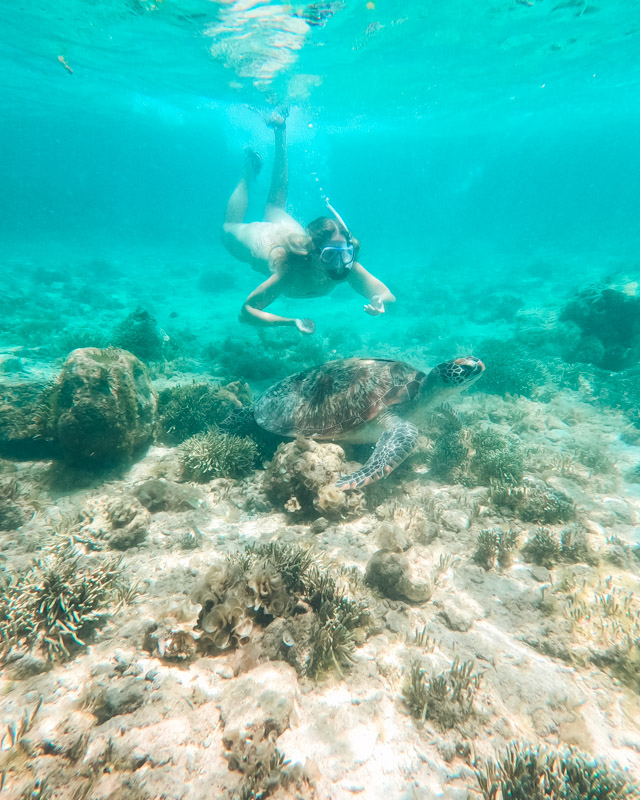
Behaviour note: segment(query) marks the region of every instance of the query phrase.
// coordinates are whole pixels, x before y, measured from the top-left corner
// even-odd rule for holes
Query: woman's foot
[[[244,167],[245,173],[245,177],[249,179],[255,179],[262,169],[263,160],[259,153],[248,147],[245,150],[245,162]]]
[[[289,109],[285,107],[272,112],[265,120],[268,127],[273,128],[274,130],[286,128],[286,120],[289,115]]]

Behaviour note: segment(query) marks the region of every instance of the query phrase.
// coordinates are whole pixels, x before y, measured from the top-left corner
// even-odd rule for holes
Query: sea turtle
[[[337,481],[336,486],[347,489],[359,488],[388,475],[413,451],[418,437],[418,426],[423,420],[427,409],[447,401],[452,394],[467,388],[479,378],[486,367],[478,358],[468,356],[440,363],[427,374],[401,361],[371,358],[351,358],[334,360],[288,377],[270,387],[251,409],[244,410],[245,425],[250,421],[276,436],[290,438],[301,437],[349,443],[377,443],[373,453],[361,468]]]

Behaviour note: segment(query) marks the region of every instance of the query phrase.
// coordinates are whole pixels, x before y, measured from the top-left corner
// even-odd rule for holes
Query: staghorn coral
[[[246,383],[238,381],[224,385],[214,385],[207,383],[194,383],[184,386],[179,385],[165,389],[158,394],[157,435],[159,440],[168,444],[178,444],[191,437],[223,422],[233,410],[251,402],[251,391]]]
[[[0,599],[0,654],[6,656],[14,648],[41,648],[49,660],[70,657],[70,648],[85,646],[83,638],[97,626],[105,614],[105,608],[120,579],[120,559],[111,559],[95,561],[61,550],[34,562],[25,573],[11,575]]]
[[[487,570],[494,569],[498,564],[502,567],[508,567],[511,563],[513,550],[517,543],[517,532],[511,529],[504,531],[500,527],[481,530],[477,538],[477,546],[474,556],[474,561],[482,566]]]
[[[551,487],[543,481],[526,478],[521,486],[515,485],[511,480],[492,480],[490,486],[491,490],[490,495],[493,504],[502,509],[509,509],[519,518],[527,522],[537,522],[546,525],[560,522],[571,521],[575,516],[575,507],[573,502],[567,495]]]
[[[485,485],[490,485],[492,480],[501,480],[516,484],[522,480],[524,465],[524,456],[521,448],[515,438],[507,438],[490,429],[473,432],[472,439],[472,445],[474,452],[469,464],[469,470],[476,482]]]
[[[540,526],[528,540],[523,550],[523,553],[527,559],[539,565],[551,568],[556,564],[561,555],[561,545],[558,539],[550,529],[541,527]]]
[[[217,477],[241,477],[248,474],[254,468],[258,455],[258,446],[250,439],[210,430],[204,433],[194,435],[180,445],[179,451],[183,477],[200,482],[205,482]]]
[[[333,517],[359,516],[364,510],[364,496],[361,491],[345,492],[333,486],[343,469],[345,452],[337,445],[318,442],[299,438],[295,441],[281,444],[277,449],[274,457],[264,473],[263,489],[272,502],[292,513]]]
[[[591,551],[585,531],[577,525],[561,531],[559,537],[549,529],[544,527],[539,527],[529,539],[523,549],[523,553],[528,560],[551,569],[558,561],[572,562],[585,561],[592,564],[597,562],[597,558]]]
[[[300,763],[292,765],[276,745],[276,731],[266,734],[263,730],[255,732],[251,737],[238,737],[229,742],[229,749],[227,756],[230,770],[240,772],[243,776],[241,785],[235,790],[225,796],[233,800],[262,800],[270,796],[275,790],[293,785],[300,789],[305,781]],[[303,796],[297,792],[296,796]]]
[[[483,800],[501,800],[506,797],[515,800],[638,800],[640,796],[640,787],[631,780],[629,776],[618,769],[571,748],[554,749],[520,743],[510,744],[504,755],[497,759],[490,759],[483,765],[477,764],[475,772]]]
[[[415,661],[411,664],[403,689],[403,698],[411,715],[422,725],[426,719],[432,720],[445,729],[450,729],[467,718],[472,714],[474,695],[479,685],[481,676],[473,673],[473,662],[469,661],[461,663],[456,657],[449,670],[429,677],[419,661]]]

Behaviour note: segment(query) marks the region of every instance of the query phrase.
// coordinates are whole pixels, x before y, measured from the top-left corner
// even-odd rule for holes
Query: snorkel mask
[[[339,280],[345,279],[352,268],[355,257],[355,252],[348,229],[343,219],[326,198],[326,205],[342,228],[346,241],[346,245],[334,246],[336,245],[328,245],[320,250],[320,259],[327,267],[327,272],[332,279]]]

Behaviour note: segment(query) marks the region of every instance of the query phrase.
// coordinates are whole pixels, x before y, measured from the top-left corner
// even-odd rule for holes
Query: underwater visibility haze
[[[9,0],[0,7],[0,238],[0,720],[0,793],[8,797],[95,800],[317,798],[639,800],[640,787],[640,0],[341,1],[289,4],[252,0]],[[272,227],[234,228],[237,223],[262,221],[268,196]],[[302,230],[324,214],[337,223]]]

